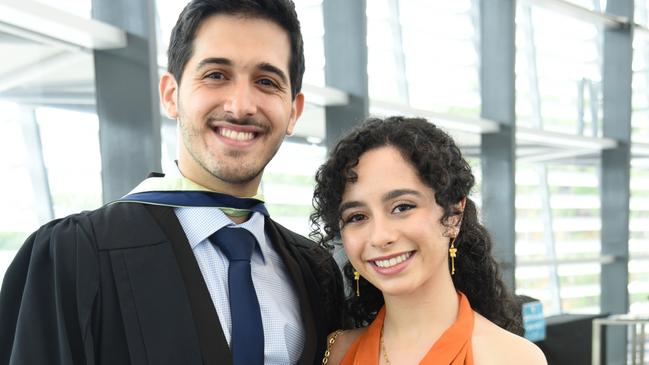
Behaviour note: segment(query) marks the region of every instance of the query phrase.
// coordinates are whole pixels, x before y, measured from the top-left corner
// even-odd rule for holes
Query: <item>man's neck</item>
[[[183,168],[179,162],[177,162],[177,167],[180,174],[185,178],[212,191],[238,197],[253,197],[257,194],[261,179],[261,174],[257,177],[245,183],[239,184],[234,184],[225,182],[205,171],[201,173],[193,173],[187,169]]]
[[[247,214],[249,215],[241,216],[232,216],[228,215],[228,217],[231,221],[237,225],[241,224],[249,220],[252,215],[253,214]]]
[[[180,175],[194,183],[216,192],[230,195],[238,197],[251,197],[256,195],[258,190],[259,182],[253,183],[254,190],[247,186],[251,184],[241,185],[227,184],[216,178],[211,175],[209,179],[196,179],[184,174],[178,161],[176,161],[176,166]],[[228,215],[226,210],[226,213],[232,222],[238,225],[243,223],[250,219],[251,214],[241,215]],[[199,180],[204,180],[207,182],[199,181]]]

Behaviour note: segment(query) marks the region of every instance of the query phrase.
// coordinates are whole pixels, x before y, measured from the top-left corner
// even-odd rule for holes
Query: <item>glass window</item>
[[[318,86],[325,86],[325,74],[324,25],[322,5],[322,0],[295,0],[297,14],[300,21],[304,43],[305,63],[305,73],[303,79],[303,84],[308,84]]]
[[[0,191],[0,248],[0,278],[4,273],[16,251],[30,232],[37,228],[40,222],[39,212],[36,205],[35,196],[32,191],[32,184],[28,162],[28,147],[23,136],[22,122],[20,118],[20,107],[16,103],[4,101],[0,98],[0,109],[4,111],[0,115],[0,168],[3,177],[2,181],[3,187]]]
[[[54,1],[40,0],[36,0],[36,1],[44,4],[64,11],[70,13],[86,18],[92,18],[92,0],[60,0]]]
[[[285,141],[276,155],[265,170],[262,183],[262,190],[270,213],[273,218],[288,228],[305,236],[309,234],[311,230],[309,222],[309,216],[314,209],[311,204],[315,182],[314,178],[318,167],[323,163],[326,157],[326,150],[324,146]]]
[[[631,312],[645,314],[649,313],[649,269],[649,173],[647,167],[649,167],[649,158],[632,160],[631,177],[631,192],[629,228],[630,232],[629,241],[629,254],[630,258],[629,267],[629,284],[628,288],[630,297],[630,308]]]
[[[605,0],[562,0],[590,10],[601,12],[603,12],[606,8],[607,1]]]
[[[592,136],[601,136],[601,35],[597,26],[557,12],[523,3],[517,7],[516,25],[516,107],[517,125],[573,134]]]
[[[82,210],[95,209],[102,205],[101,160],[99,146],[99,124],[96,114],[65,109],[47,107],[37,109],[36,114],[40,130],[44,160],[48,176],[55,218],[77,213]]]
[[[27,236],[41,225],[53,219],[84,210],[96,208],[101,205],[101,187],[98,131],[98,123],[94,108],[94,78],[92,53],[64,48],[51,44],[42,44],[0,32],[0,54],[5,55],[0,66],[0,108],[4,112],[0,116],[0,169],[3,173],[3,187],[0,194],[0,278]]]
[[[467,0],[448,2],[440,2],[419,0],[409,1],[387,0],[367,1],[368,32],[367,36],[368,56],[369,94],[372,99],[403,104],[422,109],[471,117],[477,117],[480,113],[478,61],[477,22],[477,10],[472,1]]]
[[[649,18],[647,14],[649,7],[649,1],[645,0],[634,0],[635,7],[634,12],[634,21],[638,24],[647,27],[649,24]]]
[[[601,226],[598,176],[596,166],[574,165],[563,163],[529,163],[518,161],[516,168],[516,250],[517,264],[516,275],[517,293],[537,298],[543,302],[545,315],[567,312],[599,312],[599,271],[593,272],[593,265],[599,267],[600,246],[600,230]]]
[[[599,153],[592,153],[580,156],[548,158],[557,149],[519,142],[517,148],[518,158],[516,168],[516,250],[517,264],[516,275],[517,293],[534,297],[543,301],[545,314],[599,312],[600,293],[601,219],[600,214]],[[518,4],[516,18],[516,114],[518,126],[576,135],[601,137],[601,87],[601,27],[554,10],[533,6],[525,2]],[[605,4],[595,1],[570,1],[589,10],[600,11]]]
[[[155,0],[156,10],[156,19],[158,63],[165,70],[167,66],[167,51],[172,30],[177,20],[180,13],[188,1],[186,0],[169,0],[159,1]]]
[[[649,313],[649,260],[649,155],[646,148],[642,148],[639,153],[637,149],[632,154],[630,178],[631,199],[630,203],[629,238],[629,282],[630,308],[631,312],[645,314]],[[649,33],[636,31],[634,35],[632,98],[632,147],[644,144],[649,144],[649,125],[647,121],[649,117]],[[635,21],[646,27],[649,23],[648,1],[635,1]]]

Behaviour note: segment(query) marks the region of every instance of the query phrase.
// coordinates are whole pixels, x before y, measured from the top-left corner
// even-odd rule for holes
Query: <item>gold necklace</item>
[[[381,327],[380,338],[380,344],[381,350],[383,353],[383,357],[387,365],[391,365],[385,345],[384,341],[383,330],[383,326]]]

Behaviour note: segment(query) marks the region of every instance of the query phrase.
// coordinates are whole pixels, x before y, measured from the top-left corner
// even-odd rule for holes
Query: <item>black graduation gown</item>
[[[0,293],[0,364],[6,364],[231,364],[231,355],[208,291],[187,240],[172,208],[131,203],[116,203],[91,212],[86,212],[50,222],[31,235],[22,247],[6,273]],[[299,364],[319,364],[325,348],[327,334],[343,325],[342,303],[343,287],[340,273],[332,258],[312,242],[290,231],[267,218],[266,231],[275,248],[283,259],[300,300],[302,319],[306,332],[305,347]]]

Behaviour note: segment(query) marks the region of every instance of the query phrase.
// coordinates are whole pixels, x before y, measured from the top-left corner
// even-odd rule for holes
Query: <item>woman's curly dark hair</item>
[[[356,181],[357,177],[354,170],[363,154],[370,150],[385,146],[392,146],[399,150],[403,157],[415,167],[421,180],[435,192],[435,202],[445,210],[441,223],[448,225],[449,218],[463,213],[459,234],[455,242],[459,255],[455,262],[456,271],[452,278],[455,288],[467,296],[474,310],[499,326],[514,333],[522,334],[520,310],[500,277],[498,265],[491,253],[492,243],[488,232],[478,221],[476,206],[467,197],[464,212],[458,211],[458,203],[469,194],[474,184],[474,178],[469,165],[450,136],[425,119],[395,116],[386,119],[370,118],[337,143],[330,153],[329,158],[318,170],[313,200],[315,211],[310,217],[312,228],[311,236],[324,248],[333,249],[332,243],[340,239],[340,229],[341,213],[339,208],[347,183]],[[382,293],[362,277],[359,284],[362,296],[350,295],[346,301],[348,313],[356,327],[369,325],[385,302]],[[348,261],[343,269],[344,277],[351,288],[354,284],[353,268]]]

